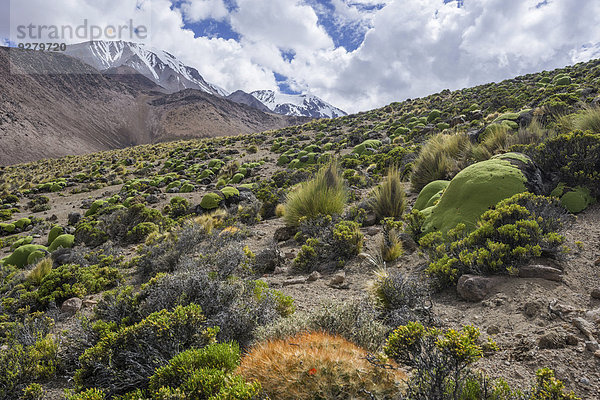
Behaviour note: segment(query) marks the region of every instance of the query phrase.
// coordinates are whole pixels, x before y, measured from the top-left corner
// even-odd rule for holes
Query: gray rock
[[[61,307],[61,312],[65,313],[66,314],[72,314],[72,315],[79,311],[81,308],[83,303],[81,299],[74,297],[64,301]]]
[[[600,299],[600,288],[596,288],[592,290],[591,294],[590,294],[592,298],[596,299]]]
[[[148,204],[155,204],[159,202],[159,199],[155,194],[151,194],[145,197],[147,198],[145,199]]]
[[[567,342],[565,336],[555,331],[551,331],[542,336],[538,340],[538,347],[541,349],[558,349],[566,347]]]
[[[292,238],[295,234],[295,229],[288,227],[283,227],[277,228],[274,234],[274,240],[277,242],[281,242],[286,241]]]
[[[562,271],[556,268],[550,267],[543,265],[529,265],[524,267],[519,268],[519,277],[524,278],[539,278],[559,282],[563,281]]]
[[[495,283],[493,279],[475,275],[462,275],[459,279],[457,287],[458,294],[462,299],[473,302],[478,302],[484,299],[489,294]]]
[[[317,271],[313,271],[307,278],[306,281],[308,282],[312,282],[316,281],[321,278],[321,274]]]
[[[410,254],[417,250],[418,249],[418,245],[410,235],[406,233],[400,233],[398,236],[402,242],[403,248],[406,253]]]
[[[255,270],[260,273],[271,273],[275,271],[279,267],[283,264],[283,258],[279,249],[278,245],[274,242],[265,248],[256,255],[254,262],[255,266]]]
[[[340,286],[344,284],[346,277],[344,272],[339,272],[334,275],[329,282],[329,285],[332,286]]]
[[[80,213],[74,212],[68,214],[68,224],[71,225],[75,225],[79,222],[82,217]]]

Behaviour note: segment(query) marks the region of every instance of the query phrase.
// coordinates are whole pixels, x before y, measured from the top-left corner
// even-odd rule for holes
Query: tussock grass
[[[592,131],[594,133],[600,133],[600,107],[586,106],[582,111],[578,113],[573,116],[573,128],[585,131],[588,130]]]
[[[472,150],[472,145],[468,136],[465,132],[453,135],[443,134],[439,134],[431,138],[423,147],[414,163],[411,179],[412,190],[418,192],[426,185],[435,180],[448,180],[461,170],[468,165],[468,159]]]
[[[303,216],[311,219],[321,215],[329,215],[340,214],[343,210],[347,201],[347,191],[346,186],[336,163],[332,163],[321,168],[313,180],[303,183],[289,194],[285,206],[285,212],[284,219],[287,225],[292,226],[298,226],[299,221]]]
[[[46,276],[52,271],[53,263],[51,258],[47,257],[39,261],[33,269],[32,269],[27,277],[27,280],[35,284],[35,285],[39,285],[45,276]]]
[[[285,400],[290,399],[306,400],[311,399],[369,398],[367,392],[378,398],[392,398],[397,395],[406,378],[405,373],[397,369],[391,370],[376,367],[366,359],[366,351],[342,338],[322,333],[303,333],[287,340],[274,340],[261,343],[254,347],[242,359],[241,365],[237,372],[248,380],[258,381],[269,398]]]
[[[406,198],[401,179],[401,175],[397,167],[393,166],[388,171],[387,175],[384,180],[374,191],[374,195],[371,200],[373,208],[378,220],[380,220],[386,217],[400,218],[406,209]]]

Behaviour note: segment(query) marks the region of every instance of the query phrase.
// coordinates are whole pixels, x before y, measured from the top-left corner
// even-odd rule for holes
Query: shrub
[[[56,238],[64,233],[64,229],[60,226],[57,225],[57,226],[52,227],[48,235],[48,245],[49,247]]]
[[[464,234],[465,224],[459,224],[455,229],[448,232],[448,237],[444,240],[440,232],[430,233],[421,239],[420,244],[429,250],[433,260],[426,271],[437,279],[439,284],[443,286],[453,283],[464,273],[482,274],[491,274],[514,273],[519,266],[543,254],[556,257],[564,238],[557,233],[568,219],[567,214],[556,198],[549,198],[523,193],[502,201],[481,216],[478,227],[472,233]]]
[[[30,271],[27,277],[28,281],[32,282],[35,285],[39,285],[46,276],[50,273],[52,269],[53,263],[51,258],[46,258],[39,261],[35,267]]]
[[[600,133],[593,133],[578,131],[574,131],[566,134],[561,134],[545,141],[529,151],[533,159],[547,177],[549,182],[553,182],[553,189],[560,181],[572,187],[584,186],[591,190],[593,197],[600,197]]]
[[[77,385],[81,388],[100,387],[107,390],[112,394],[122,393],[139,388],[146,387],[156,368],[166,365],[168,361],[180,352],[195,347],[204,347],[213,340],[216,330],[208,327],[200,306],[192,304],[185,307],[180,306],[172,311],[163,310],[152,314],[135,325],[124,327],[115,332],[109,332],[94,346],[86,350],[80,358],[81,367],[76,373],[74,378]]]
[[[403,254],[403,245],[400,236],[399,230],[402,223],[394,221],[392,218],[385,218],[383,225],[383,235],[379,244],[379,251],[383,261],[390,262],[395,260]]]
[[[366,299],[352,299],[339,304],[328,302],[321,304],[319,308],[311,312],[297,313],[285,318],[281,318],[272,324],[257,328],[256,335],[257,342],[274,339],[287,339],[301,332],[326,332],[332,335],[339,335],[352,342],[371,351],[378,351],[391,330],[379,320],[380,314]]]
[[[106,396],[103,391],[96,388],[91,388],[79,393],[69,394],[66,396],[66,400],[105,400]]]
[[[189,207],[189,202],[185,199],[181,197],[177,196],[170,199],[169,205],[165,208],[165,212],[172,218],[177,218],[187,214]]]
[[[484,348],[479,342],[479,330],[470,326],[465,326],[460,332],[452,329],[444,331],[434,328],[427,328],[419,323],[410,323],[399,327],[390,335],[384,348],[384,353],[396,361],[413,366],[414,372],[409,381],[406,397],[410,399],[463,399],[462,394],[470,374],[469,365],[483,356]]]
[[[372,207],[379,221],[380,220],[386,217],[400,218],[405,211],[406,205],[405,193],[401,181],[401,175],[399,171],[396,167],[391,167],[388,171],[387,175],[384,180],[374,191],[374,196],[372,200]]]
[[[239,365],[240,357],[239,347],[234,344],[223,343],[209,345],[201,349],[190,349],[179,354],[169,361],[167,365],[157,369],[155,374],[150,379],[150,390],[154,397],[160,393],[172,391],[186,398],[200,399],[219,398],[252,399],[260,392],[260,385],[256,383],[247,383],[240,377],[233,375],[233,371]]]
[[[344,220],[334,225],[333,232],[333,237],[332,250],[338,258],[344,257],[345,258],[350,258],[359,254],[362,249],[364,237],[359,228],[359,223],[352,221],[346,221]]]
[[[35,251],[40,250],[46,250],[45,246],[29,244],[18,247],[9,257],[4,260],[4,265],[13,265],[19,268],[22,268],[28,265],[27,261],[30,254]]]
[[[151,222],[142,222],[136,226],[127,233],[126,240],[129,243],[139,243],[143,241],[152,234],[159,232],[159,227],[155,224]]]
[[[214,193],[209,193],[205,195],[204,195],[200,203],[200,206],[205,210],[211,210],[215,209],[219,207],[219,205],[223,199],[220,194]]]
[[[286,212],[284,218],[286,223],[290,226],[298,226],[301,217],[314,218],[320,215],[329,215],[340,214],[343,210],[346,204],[347,198],[347,193],[343,179],[336,164],[329,164],[321,169],[313,180],[304,183],[290,193],[285,204],[285,208]]]
[[[400,371],[379,368],[367,361],[365,351],[359,347],[341,338],[321,333],[307,333],[298,335],[285,341],[275,340],[256,345],[243,358],[238,372],[247,379],[258,381],[261,385],[265,394],[272,398],[287,399],[363,398],[366,392],[377,398],[389,398],[397,394],[401,383],[407,377]]]
[[[426,185],[431,182],[437,180],[449,180],[457,173],[467,165],[472,146],[468,135],[464,134],[449,135],[439,134],[430,139],[422,148],[417,158],[414,162],[410,180],[413,192],[418,192]]]
[[[169,310],[181,305],[196,304],[202,307],[208,325],[221,327],[217,337],[221,341],[228,341],[235,340],[243,346],[247,346],[254,338],[254,330],[258,327],[276,320],[281,316],[290,314],[293,310],[293,301],[288,297],[275,290],[269,289],[263,282],[225,281],[212,277],[200,268],[190,265],[190,267],[170,275],[159,276],[144,287],[135,300],[139,304],[138,311],[142,317],[163,309]]]

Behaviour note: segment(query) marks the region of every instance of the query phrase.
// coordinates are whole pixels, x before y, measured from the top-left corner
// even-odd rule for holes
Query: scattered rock
[[[366,217],[363,223],[363,226],[367,227],[374,226],[377,222],[377,218],[375,214],[373,213],[369,213]]]
[[[98,303],[98,301],[91,299],[87,299],[83,301],[82,306],[84,308],[91,308],[95,307]]]
[[[537,316],[540,312],[542,308],[542,304],[540,302],[536,301],[530,301],[526,303],[525,303],[523,307],[523,314],[529,318],[533,318]]]
[[[293,228],[287,227],[279,227],[274,233],[274,239],[277,243],[278,242],[286,241],[290,239],[295,235],[295,231]]]
[[[346,277],[345,272],[342,271],[335,274],[330,280],[328,284],[328,286],[335,288],[341,289],[349,287],[349,285],[346,281]]]
[[[577,317],[572,320],[573,325],[579,329],[583,335],[587,337],[590,341],[595,341],[594,337],[592,333],[594,331],[594,327],[593,324],[586,320],[580,317]]]
[[[562,271],[556,268],[550,267],[543,265],[529,265],[524,267],[519,268],[519,277],[524,278],[539,278],[559,282],[563,281]]]
[[[280,267],[283,263],[283,258],[276,241],[265,248],[257,254],[254,261],[256,270],[262,273],[272,273],[276,268]]]
[[[61,307],[61,312],[68,314],[74,314],[81,309],[83,303],[81,299],[74,297],[64,301]]]
[[[154,194],[148,194],[150,195],[146,196],[146,199],[145,199],[148,204],[155,204],[159,202],[159,198]]]
[[[379,229],[378,228],[374,226],[371,226],[366,229],[366,234],[369,236],[374,236],[378,234],[379,233]]]
[[[491,335],[495,335],[499,333],[500,333],[500,327],[497,325],[490,325],[492,326],[488,327],[486,332]]]
[[[306,281],[308,282],[312,282],[316,281],[321,278],[321,274],[317,271],[313,271],[307,278]]]
[[[558,349],[566,347],[567,342],[565,336],[557,332],[553,331],[545,334],[538,339],[538,347],[541,349]]]
[[[291,279],[283,282],[282,284],[283,286],[287,286],[299,284],[304,284],[306,281],[306,279],[302,278],[294,278],[296,279]]]
[[[68,214],[68,224],[71,225],[75,225],[80,221],[81,217],[82,217],[80,213],[74,212],[72,212]]]
[[[462,299],[473,302],[478,302],[484,299],[490,292],[495,282],[490,278],[474,275],[467,275],[469,274],[460,276],[457,287],[458,294]]]
[[[599,351],[600,350],[600,346],[597,341],[593,340],[589,340],[584,342],[587,350],[593,353],[595,353]]]
[[[410,254],[417,250],[418,246],[414,239],[409,234],[405,233],[400,233],[398,236],[402,243],[404,251],[409,254]]]
[[[597,324],[600,323],[600,308],[599,308],[585,312],[585,316],[588,320],[593,322]]]
[[[600,288],[596,288],[594,289],[593,289],[590,295],[592,298],[596,299],[600,299]]]

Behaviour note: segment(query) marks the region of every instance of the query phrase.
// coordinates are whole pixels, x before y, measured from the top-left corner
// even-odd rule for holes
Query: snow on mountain
[[[292,95],[277,93],[271,90],[262,90],[249,93],[265,105],[272,111],[279,114],[298,116],[305,116],[315,118],[334,118],[347,115],[345,112],[325,102],[316,96],[303,94],[297,95]]]
[[[171,93],[186,89],[197,89],[214,95],[227,96],[228,92],[217,86],[206,82],[196,69],[185,65],[174,56],[167,52],[149,47],[143,44],[120,41],[92,41],[68,46],[65,54],[77,58],[101,71],[122,66],[128,66],[150,79]]]

